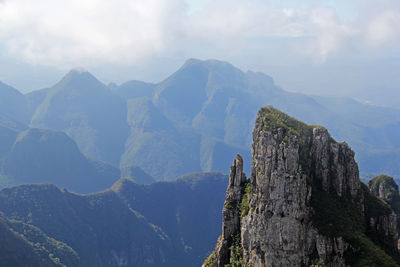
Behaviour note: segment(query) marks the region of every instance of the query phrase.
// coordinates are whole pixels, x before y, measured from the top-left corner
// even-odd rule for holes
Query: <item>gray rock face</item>
[[[236,233],[240,232],[240,216],[241,216],[239,207],[241,203],[243,193],[243,185],[246,181],[246,177],[243,171],[243,160],[241,156],[237,154],[237,158],[233,162],[230,172],[228,188],[226,194],[226,199],[224,203],[223,214],[222,236],[220,237],[220,241],[216,249],[216,253],[218,260],[218,265],[223,267],[225,263],[229,261],[231,254],[229,249],[233,242],[233,238]]]
[[[358,202],[360,195],[360,185],[358,166],[354,159],[354,153],[351,149],[345,142],[341,143],[335,142],[330,136],[326,129],[322,128],[315,128],[314,127],[309,145],[311,146],[310,153],[311,164],[313,168],[310,173],[322,184],[322,189],[327,192],[331,191],[340,197],[347,195],[350,195],[353,201]],[[362,207],[361,203],[356,203],[361,207]]]
[[[390,204],[390,203],[400,201],[399,189],[398,186],[392,177],[385,175],[382,175],[375,177],[368,182],[368,185],[371,192],[376,196],[384,200]]]
[[[354,260],[358,260],[361,248],[357,246],[352,235],[352,221],[359,222],[360,228],[355,230],[364,236],[364,222],[366,226],[366,232],[372,232],[386,240],[387,249],[396,254],[395,242],[397,238],[396,229],[396,219],[391,209],[374,213],[370,202],[376,199],[365,190],[359,179],[358,166],[354,159],[354,153],[346,143],[338,143],[332,139],[326,129],[306,125],[271,107],[265,107],[259,112],[253,133],[253,143],[252,150],[253,158],[251,179],[250,177],[251,191],[247,197],[249,202],[249,212],[240,219],[240,209],[243,205],[227,205],[227,203],[242,203],[244,199],[244,174],[236,175],[242,168],[238,157],[231,168],[230,182],[227,190],[225,206],[223,212],[223,233],[218,242],[215,254],[205,262],[204,266],[233,264],[231,266],[345,266],[355,264],[345,255],[354,255]],[[231,238],[240,235],[239,249],[235,248]],[[240,259],[232,257],[233,252],[242,254]],[[383,204],[373,202],[378,206]]]
[[[253,135],[254,142],[252,150],[253,155],[252,178],[253,191],[250,205],[253,211],[243,220],[242,231],[242,237],[244,249],[244,261],[251,266],[299,266],[311,264],[311,255],[317,250],[319,257],[325,262],[329,261],[336,266],[344,266],[343,254],[348,245],[340,238],[336,239],[328,238],[318,234],[311,221],[312,209],[309,205],[312,195],[312,176],[319,180],[323,190],[333,192],[339,196],[350,194],[355,201],[360,191],[360,185],[357,165],[354,160],[354,154],[346,144],[333,143],[327,131],[322,128],[309,129],[307,136],[288,135],[286,128],[278,128],[277,131],[264,130],[265,123],[264,117],[259,115],[257,119]],[[300,155],[303,149],[305,155]]]
[[[379,198],[380,198],[387,202],[391,207],[395,213],[397,217],[397,230],[400,234],[400,198],[398,186],[393,178],[389,176],[385,175],[380,175],[370,180],[368,183],[369,188],[372,194]]]

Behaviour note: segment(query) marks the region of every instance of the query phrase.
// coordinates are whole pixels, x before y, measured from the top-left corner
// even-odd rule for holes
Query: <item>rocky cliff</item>
[[[223,212],[222,234],[219,239],[215,251],[208,257],[202,266],[358,266],[373,265],[396,266],[398,262],[396,220],[396,216],[388,205],[371,194],[367,186],[360,182],[357,164],[354,159],[354,153],[346,143],[339,143],[333,140],[325,128],[318,126],[309,126],[271,107],[265,107],[260,110],[257,116],[253,136],[252,153],[253,157],[251,177],[247,180],[243,172],[243,163],[239,155],[233,162]]]
[[[397,217],[397,225],[398,233],[400,233],[400,199],[399,190],[398,186],[395,181],[394,178],[386,175],[379,175],[369,181],[368,185],[372,194],[388,203],[395,213]]]

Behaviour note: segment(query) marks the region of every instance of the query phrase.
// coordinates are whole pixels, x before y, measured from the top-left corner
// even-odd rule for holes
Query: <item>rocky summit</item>
[[[335,141],[324,127],[307,125],[287,115],[272,107],[264,107],[258,113],[253,134],[251,178],[247,179],[243,171],[243,161],[239,154],[233,162],[223,210],[222,234],[219,238],[215,249],[202,265],[207,267],[212,266],[399,266],[399,256],[397,248],[397,228],[396,216],[391,207],[384,201],[373,195],[368,187],[360,181],[358,166],[354,158],[354,151],[344,142],[340,143]]]
[[[395,213],[397,217],[397,225],[398,233],[400,233],[400,198],[398,186],[395,181],[394,178],[386,175],[379,175],[369,181],[368,185],[372,194],[388,203]]]

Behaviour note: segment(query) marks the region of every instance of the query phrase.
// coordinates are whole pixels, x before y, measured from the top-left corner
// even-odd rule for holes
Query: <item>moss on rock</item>
[[[248,181],[244,187],[244,195],[243,195],[240,207],[240,210],[241,218],[245,217],[249,212],[250,208],[250,204],[249,203],[251,195],[251,185]]]

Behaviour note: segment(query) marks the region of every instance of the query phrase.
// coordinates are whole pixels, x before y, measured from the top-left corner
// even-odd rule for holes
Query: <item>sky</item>
[[[23,93],[53,85],[71,68],[81,67],[88,70],[105,83],[114,82],[119,83],[134,79],[158,83],[179,68],[188,58],[213,59],[227,61],[244,70],[260,71],[272,76],[277,84],[286,90],[310,94],[348,96],[379,105],[400,106],[400,4],[398,0],[194,0],[8,0],[0,0],[0,80],[15,87]]]

